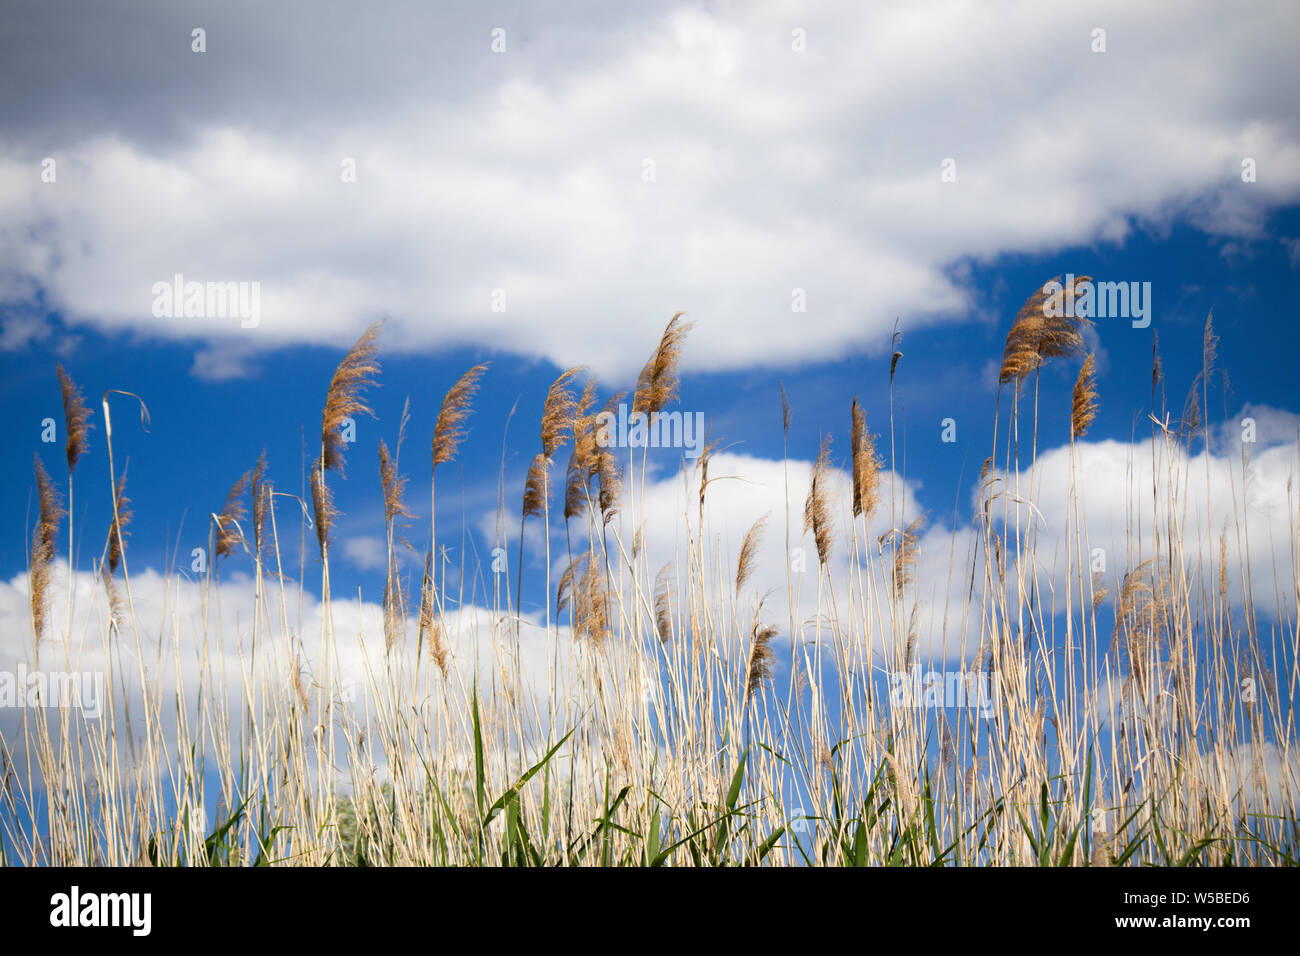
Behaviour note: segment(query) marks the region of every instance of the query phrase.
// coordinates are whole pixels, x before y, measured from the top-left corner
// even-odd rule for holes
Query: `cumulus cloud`
[[[1165,545],[1175,524],[1183,546],[1181,563],[1194,594],[1215,592],[1219,585],[1220,540],[1222,536],[1227,601],[1239,606],[1249,597],[1256,613],[1281,620],[1294,619],[1297,585],[1293,526],[1300,502],[1300,448],[1295,437],[1295,417],[1281,410],[1248,405],[1223,434],[1241,436],[1235,421],[1250,414],[1259,421],[1258,438],[1244,461],[1238,447],[1190,453],[1177,441],[1083,442],[1042,451],[1032,472],[993,474],[995,492],[1010,491],[989,509],[995,525],[1016,523],[1015,494],[1034,504],[1019,506],[1020,527],[1033,535],[1034,567],[1027,569],[1049,602],[1048,613],[1063,613],[1066,584],[1075,586],[1074,610],[1078,613],[1078,555],[1072,570],[1066,555],[1069,528],[1083,528],[1086,582],[1100,548],[1105,586],[1114,589],[1125,573],[1157,553],[1157,530]],[[923,508],[916,483],[886,471],[882,476],[883,503],[866,529],[851,517],[851,479],[844,469],[833,469],[828,480],[835,544],[820,582],[815,545],[801,525],[813,464],[806,460],[775,460],[724,452],[710,460],[701,548],[717,569],[706,586],[721,605],[731,606],[735,567],[744,537],[757,518],[769,518],[751,578],[735,605],[736,618],[747,621],[761,598],[765,616],[782,627],[782,636],[815,639],[818,614],[834,613],[856,642],[885,650],[917,612],[917,653],[924,658],[971,658],[985,639],[978,610],[985,590],[981,530]],[[693,560],[686,525],[698,536],[699,468],[687,462],[682,469],[654,475],[629,495],[608,546],[629,555],[638,530],[644,543],[640,566],[648,581],[666,564],[680,581]],[[893,538],[880,538],[924,516],[918,543],[916,572],[900,611],[889,598]],[[552,555],[565,554],[563,534],[552,544]],[[971,490],[974,511],[983,508],[978,487]],[[556,558],[556,580],[568,558]],[[1015,588],[1009,588],[1009,607],[1016,608]],[[544,543],[533,537],[530,552]]]
[[[499,712],[493,695],[520,705],[532,724],[504,726],[502,740],[518,744],[517,730],[530,745],[547,734],[552,711],[559,726],[573,727],[590,707],[576,674],[583,663],[567,628],[560,626],[552,633],[569,653],[554,656],[549,632],[531,615],[515,627],[490,609],[476,606],[448,607],[442,623],[449,670],[444,678],[425,649],[416,679],[417,629],[414,619],[403,622],[401,636],[391,652],[386,651],[382,608],[372,601],[336,600],[323,622],[321,601],[289,579],[282,590],[269,576],[259,615],[254,580],[240,572],[215,585],[145,569],[116,584],[129,609],[122,630],[110,635],[105,586],[96,574],[77,570],[72,577],[72,615],[67,617],[68,565],[54,567],[50,594],[52,631],[34,651],[31,634],[28,574],[0,582],[0,673],[11,682],[38,674],[52,689],[61,674],[75,674],[83,692],[79,707],[67,713],[74,729],[85,719],[92,735],[109,719],[121,728],[128,715],[121,702],[129,700],[138,738],[144,700],[155,706],[154,716],[166,750],[175,753],[178,742],[190,739],[204,710],[220,715],[217,736],[238,734],[250,700],[280,702],[269,710],[258,709],[263,728],[282,719],[287,696],[302,691],[307,725],[329,720],[340,747],[356,742],[360,730],[375,732],[391,715],[390,688],[404,688],[404,705],[415,709],[436,738],[445,731],[437,713],[467,714],[473,688],[479,687],[484,720],[496,720]],[[25,768],[30,696],[20,687],[17,698],[0,703],[0,734],[10,766]],[[194,741],[201,749],[217,746],[212,739]],[[335,785],[346,790],[352,782],[340,776]],[[159,753],[160,769],[169,757]]]
[[[1032,474],[1026,469],[1020,473],[1020,495],[1032,499],[1034,509],[994,502],[993,517],[1015,522],[1018,510],[1022,528],[1035,527],[1035,573],[1051,583],[1059,594],[1067,584],[1067,521],[1078,522],[1085,529],[1089,564],[1100,557],[1107,586],[1113,588],[1127,572],[1160,553],[1158,542],[1168,543],[1175,533],[1182,546],[1179,564],[1194,595],[1214,593],[1219,586],[1220,542],[1222,538],[1227,599],[1239,606],[1248,596],[1257,613],[1290,620],[1296,613],[1295,521],[1300,498],[1300,448],[1287,413],[1272,415],[1256,410],[1262,421],[1275,423],[1266,434],[1289,440],[1284,444],[1246,446],[1257,449],[1244,460],[1238,451],[1190,453],[1177,439],[1127,443],[1107,440],[1051,449],[1041,454]],[[1015,492],[1017,476],[996,472]]]
[[[342,540],[342,553],[353,565],[362,570],[372,571],[385,568],[387,563],[387,546],[384,540],[375,536],[353,536]]]
[[[1293,7],[1102,3],[1075,14],[1047,4],[1010,7],[1004,17],[977,3],[802,4],[777,0],[760,4],[654,5],[633,12],[596,5],[546,13],[402,6],[398,16],[356,19],[350,6],[176,7],[155,19],[27,11],[21,36],[45,37],[68,60],[33,90],[28,52],[5,49],[2,87],[30,93],[0,128],[0,298],[19,300],[34,282],[66,320],[209,343],[194,372],[222,379],[244,371],[221,343],[253,351],[299,342],[347,345],[364,321],[389,316],[386,348],[484,345],[622,376],[634,370],[668,316],[681,308],[700,321],[688,367],[731,368],[885,348],[897,314],[914,326],[966,318],[978,312],[960,263],[1092,242],[1122,242],[1137,223],[1165,227],[1176,218],[1241,242],[1261,236],[1266,212],[1300,195],[1300,128],[1289,98],[1300,77],[1289,43],[1300,15]],[[195,281],[260,281],[262,322],[244,330],[237,319],[154,317],[150,289],[178,272]],[[188,32],[196,21],[208,25],[208,53],[190,53]],[[1242,157],[1257,159],[1258,181],[1241,183]],[[57,160],[57,182],[41,182],[40,161]],[[1106,27],[1107,52],[1092,52],[1092,29]],[[491,52],[492,28],[506,29],[506,52]],[[955,160],[956,182],[940,182],[943,160]],[[341,181],[344,161],[355,160],[356,183]],[[808,312],[791,312],[800,289]]]

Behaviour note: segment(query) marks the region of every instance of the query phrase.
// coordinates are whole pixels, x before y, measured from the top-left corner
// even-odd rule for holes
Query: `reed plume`
[[[395,644],[405,616],[405,608],[394,548],[395,522],[400,517],[414,517],[406,507],[403,500],[407,477],[399,475],[396,457],[390,453],[385,441],[381,438],[378,449],[379,468],[384,504],[387,543],[387,567],[383,599],[383,614],[386,651],[390,651]],[[397,445],[399,452],[408,419],[409,400],[403,411]]]
[[[1147,559],[1125,575],[1116,609],[1113,642],[1126,650],[1131,672],[1141,688],[1145,688],[1148,661],[1158,662],[1165,629],[1164,625],[1167,606],[1167,593],[1158,580],[1153,568],[1154,559]]]
[[[673,566],[670,562],[661,568],[656,577],[656,584],[654,601],[656,634],[661,643],[667,643],[672,634],[672,572]]]
[[[39,516],[37,525],[34,530],[31,550],[29,576],[30,599],[35,639],[38,644],[45,630],[48,612],[50,572],[55,552],[55,541],[59,522],[65,513],[55,487],[38,455],[34,455],[34,462]]]
[[[891,344],[892,352],[890,364],[889,381],[891,388],[894,379],[897,366],[904,354],[899,348],[901,340],[901,331],[896,320],[895,328],[892,335]]]
[[[376,340],[382,322],[377,322],[369,327],[354,344],[337,367],[331,380],[322,416],[322,470],[334,470],[343,473],[345,460],[343,438],[339,431],[345,420],[358,414],[374,414],[365,402],[361,391],[372,383],[379,370]]]
[[[557,616],[570,606],[575,604],[576,593],[574,589],[575,582],[588,555],[584,552],[571,560],[557,585],[556,604],[556,610]]]
[[[83,392],[67,374],[61,365],[57,365],[56,371],[60,384],[65,420],[65,451],[69,472],[74,469],[81,455],[88,451],[88,430],[94,427],[89,421],[92,413],[85,403]]]
[[[1095,380],[1095,361],[1094,354],[1090,353],[1082,365],[1074,386],[1072,400],[1071,431],[1072,439],[1076,440],[1084,436],[1097,414],[1097,392]]]
[[[546,499],[547,471],[548,461],[544,454],[539,453],[533,459],[528,470],[525,485],[522,508],[522,517],[541,516]]]
[[[711,422],[710,427],[706,434],[704,446],[697,460],[696,465],[700,472],[700,478],[698,496],[699,518],[701,529],[703,525],[703,513],[707,490],[710,483],[709,470],[712,457],[718,445],[718,441],[710,439],[711,427]]]
[[[472,367],[465,372],[445,395],[436,421],[431,451],[430,524],[429,551],[426,557],[426,572],[421,585],[421,616],[417,649],[423,645],[425,631],[430,629],[425,619],[424,608],[434,608],[435,577],[432,566],[432,557],[436,552],[436,468],[455,459],[460,444],[468,434],[465,424],[472,409],[472,400],[479,386],[479,380],[488,367],[487,362]]]
[[[431,554],[426,553],[418,623],[420,645],[416,651],[422,650],[426,632],[429,636],[429,653],[445,680],[449,675],[451,651],[441,627],[436,618],[436,607],[433,596]]]
[[[122,561],[125,545],[125,539],[128,535],[126,529],[133,517],[133,512],[129,509],[130,501],[125,495],[126,470],[116,482],[114,490],[114,517],[111,523],[107,544],[107,557],[101,568],[101,574],[108,596],[111,619],[114,626],[120,631],[124,628],[126,607],[123,599],[115,586],[114,574]]]
[[[595,427],[596,417],[590,413],[596,397],[596,380],[593,376],[587,382],[572,414],[572,427],[574,443],[566,470],[564,505],[564,517],[566,521],[584,514],[588,506],[589,478],[598,471],[599,466],[595,458],[599,451]]]
[[[778,382],[782,407],[782,421],[783,433],[787,438],[792,422],[792,408],[782,381]]]
[[[1219,545],[1219,597],[1221,601],[1226,598],[1228,587],[1226,572],[1226,532],[1220,534]]]
[[[450,647],[437,620],[430,615],[427,621],[427,629],[430,635],[429,646],[429,652],[431,657],[445,681],[449,678],[450,667],[452,657]]]
[[[594,560],[585,560],[581,575],[571,584],[575,610],[575,635],[579,641],[585,642],[597,650],[601,649],[609,632],[608,610],[605,573]]]
[[[250,481],[253,521],[254,557],[260,561],[262,551],[263,537],[270,490],[265,481],[267,466],[267,452],[263,449],[253,469]]]
[[[769,515],[764,515],[755,521],[744,536],[738,561],[735,582],[735,592],[738,596],[744,585],[752,575],[757,552]]]
[[[553,460],[556,453],[564,444],[573,428],[575,416],[578,406],[577,399],[567,387],[570,380],[580,371],[582,367],[574,367],[564,372],[549,388],[543,409],[540,433],[544,457],[549,461]]]
[[[775,656],[770,646],[778,631],[776,627],[762,624],[760,620],[761,606],[756,610],[751,632],[751,644],[747,662],[745,699],[747,704],[761,688],[764,683],[771,681],[775,660]]]
[[[893,563],[893,583],[895,596],[901,599],[907,585],[911,583],[919,550],[918,543],[919,537],[918,532],[924,521],[924,516],[920,516],[912,521],[906,529],[899,533],[898,540],[895,547]]]
[[[404,496],[408,478],[397,473],[397,460],[390,453],[384,440],[380,439],[378,452],[379,458],[379,470],[384,503],[385,518],[386,522],[391,522],[400,517],[414,517],[404,504]]]
[[[1093,575],[1091,590],[1092,595],[1091,606],[1094,611],[1109,595],[1110,591],[1104,585],[1101,571],[1095,571]]]
[[[248,516],[242,499],[252,480],[253,471],[251,470],[242,475],[232,486],[226,498],[220,513],[216,516],[217,534],[214,553],[217,558],[228,556],[243,539],[239,524]]]
[[[913,665],[919,637],[919,607],[914,602],[909,616],[904,655],[904,671],[910,671]]]
[[[125,546],[125,538],[130,535],[126,530],[133,517],[133,513],[128,507],[131,502],[124,493],[127,476],[125,470],[116,483],[114,497],[115,502],[114,515],[107,544],[107,566],[111,575],[120,566]]]
[[[576,447],[571,453],[566,470],[566,474],[563,517],[566,521],[583,515],[587,509],[588,497],[588,490],[586,469]]]
[[[639,373],[633,399],[633,412],[652,414],[661,410],[677,398],[679,386],[678,371],[684,339],[694,324],[679,321],[684,313],[679,312],[673,316],[663,332],[658,347]]]
[[[326,558],[332,525],[338,513],[333,504],[332,494],[325,483],[324,474],[323,458],[318,456],[313,462],[310,472],[310,481],[315,529],[322,562]]]
[[[1152,362],[1151,383],[1153,403],[1155,390],[1163,377],[1163,370],[1161,357],[1159,351],[1159,339],[1158,330],[1153,332]]]
[[[803,533],[813,532],[820,565],[825,566],[829,559],[833,542],[830,520],[829,492],[826,486],[829,480],[831,435],[827,434],[823,439],[813,467],[809,490],[805,503],[803,523]]]
[[[1213,309],[1210,309],[1203,332],[1203,363],[1202,376],[1207,382],[1212,372],[1214,363],[1217,357],[1217,349],[1220,338],[1215,334],[1213,324]]]
[[[1050,309],[1049,305],[1058,294],[1064,301],[1065,291],[1050,294],[1046,289],[1054,282],[1061,286],[1061,276],[1046,283],[1027,299],[1017,314],[1007,335],[999,377],[999,385],[1012,381],[1021,382],[1031,373],[1039,369],[1047,358],[1067,356],[1082,353],[1084,346],[1082,329],[1091,320],[1063,309]],[[1091,281],[1089,276],[1078,276],[1070,292],[1075,293],[1081,284]]]
[[[864,411],[854,396],[851,407],[852,425],[853,516],[865,515],[868,524],[879,502],[879,486],[880,472],[883,464],[876,450],[874,437],[866,428]]]
[[[479,386],[479,379],[488,367],[487,363],[474,366],[463,374],[445,395],[436,422],[431,451],[433,470],[439,465],[452,461],[467,433],[465,424],[472,410],[472,400]]]
[[[607,526],[618,513],[621,507],[623,486],[621,468],[616,461],[613,453],[603,449],[596,457],[596,466],[599,483],[598,505],[602,516],[602,527]]]

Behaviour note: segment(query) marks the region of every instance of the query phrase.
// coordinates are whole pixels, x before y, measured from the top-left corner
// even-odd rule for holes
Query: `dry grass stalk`
[[[639,374],[633,398],[633,412],[652,414],[661,410],[677,398],[679,385],[677,371],[685,338],[694,323],[683,323],[679,320],[684,313],[679,312],[673,316],[663,332],[658,346]]]
[[[1095,378],[1095,357],[1091,352],[1083,363],[1074,386],[1072,400],[1071,431],[1072,438],[1076,440],[1084,436],[1097,414],[1097,392]]]
[[[81,455],[88,451],[88,429],[95,427],[88,422],[92,413],[85,403],[83,392],[65,372],[61,364],[56,369],[60,384],[65,420],[65,451],[69,472],[74,469]]]
[[[358,414],[374,414],[362,397],[362,390],[372,384],[379,371],[376,340],[382,323],[375,323],[367,329],[351,348],[337,367],[331,380],[322,416],[322,470],[334,470],[343,473],[345,459],[343,438],[340,432],[345,420]]]
[[[782,420],[783,434],[788,437],[789,432],[792,422],[792,410],[783,382],[779,382],[779,386],[782,409]]]
[[[813,532],[820,565],[825,566],[829,559],[833,541],[830,518],[829,490],[827,486],[831,469],[830,458],[831,435],[823,438],[812,472],[809,490],[805,503],[803,522],[803,533]]]

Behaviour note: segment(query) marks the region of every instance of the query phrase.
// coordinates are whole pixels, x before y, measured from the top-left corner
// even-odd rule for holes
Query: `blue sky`
[[[969,516],[970,488],[991,445],[997,364],[1005,333],[1022,300],[1045,279],[1068,271],[1152,282],[1153,316],[1149,329],[1135,329],[1124,319],[1098,320],[1101,409],[1089,437],[1125,440],[1149,433],[1151,340],[1158,331],[1170,405],[1176,417],[1201,363],[1201,332],[1212,307],[1222,366],[1230,376],[1229,415],[1250,404],[1300,412],[1291,365],[1300,339],[1294,319],[1300,275],[1275,235],[1300,234],[1298,210],[1278,210],[1263,238],[1230,243],[1243,252],[1224,255],[1226,243],[1183,225],[1162,236],[1140,230],[1124,242],[1073,247],[1051,256],[1006,256],[968,272],[980,313],[941,327],[911,331],[901,315],[903,359],[895,382],[900,470],[920,485],[919,498],[931,512]],[[175,553],[206,545],[207,514],[219,510],[231,485],[266,448],[276,487],[299,493],[304,469],[318,450],[320,410],[340,349],[291,346],[251,361],[247,377],[212,383],[192,374],[194,342],[161,342],[135,333],[105,335],[50,310],[48,338],[4,353],[9,465],[3,474],[5,548],[1,571],[7,579],[24,572],[32,503],[31,452],[41,453],[47,469],[63,483],[61,405],[55,369],[61,362],[83,387],[95,412],[90,454],[78,468],[79,567],[98,559],[111,517],[99,400],[110,387],[139,393],[151,411],[149,431],[144,432],[128,399],[113,398],[115,455],[128,469],[128,494],[135,503],[130,562],[161,569]],[[411,479],[407,499],[420,520],[408,530],[413,544],[423,549],[427,536],[429,442],[443,393],[471,364],[489,362],[460,459],[440,475],[439,520],[441,544],[456,555],[463,516],[484,563],[494,545],[479,519],[495,509],[504,441],[508,510],[516,509],[527,464],[538,448],[537,423],[546,389],[561,370],[545,360],[528,360],[486,348],[383,354],[380,387],[369,394],[377,418],[360,418],[345,481],[337,483],[338,540],[383,538],[375,447],[380,438],[394,445],[402,406],[409,397],[412,415],[401,464]],[[832,433],[837,462],[848,456],[849,399],[857,395],[877,433],[887,428],[889,337],[837,361],[767,364],[740,372],[694,372],[683,378],[681,408],[705,412],[714,437],[734,451],[770,459],[782,456],[779,385],[783,381],[795,412],[789,447],[791,458],[813,459],[822,434]],[[1058,445],[1068,434],[1068,398],[1078,361],[1047,368],[1040,412],[1045,445]],[[381,576],[362,554],[349,559],[345,545],[332,573],[335,586],[372,596]],[[645,314],[638,323],[648,355],[665,317]],[[59,445],[38,440],[45,417],[59,421]],[[672,470],[681,460],[668,450],[654,457],[661,471]],[[955,418],[957,442],[941,441],[942,419]],[[601,380],[601,400],[633,383]],[[510,528],[511,556],[518,533]]]

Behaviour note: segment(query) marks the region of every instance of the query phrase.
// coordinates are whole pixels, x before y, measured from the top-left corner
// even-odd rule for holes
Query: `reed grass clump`
[[[434,475],[476,441],[467,424],[488,366],[474,365],[448,386],[435,421],[411,423],[408,404],[386,438],[367,439],[379,468],[360,479],[382,505],[385,574],[345,602],[329,592],[329,551],[337,513],[326,473],[343,477],[345,419],[370,412],[365,391],[378,383],[377,325],[348,349],[330,380],[302,500],[272,486],[265,451],[235,483],[209,525],[216,559],[200,574],[145,575],[151,600],[137,600],[142,577],[125,562],[131,508],[114,462],[108,395],[102,420],[112,518],[101,554],[81,562],[71,548],[67,617],[56,613],[55,542],[65,513],[57,486],[37,456],[28,580],[32,656],[56,646],[69,669],[104,669],[110,696],[98,721],[74,710],[3,726],[0,861],[28,865],[970,866],[1293,865],[1300,861],[1300,749],[1291,705],[1299,688],[1295,589],[1261,587],[1276,569],[1251,566],[1251,541],[1261,537],[1241,499],[1262,490],[1248,461],[1213,460],[1225,477],[1211,481],[1211,389],[1223,384],[1212,318],[1201,335],[1202,361],[1178,425],[1164,413],[1165,368],[1153,347],[1148,458],[1128,471],[1122,549],[1090,540],[1085,490],[1102,389],[1095,356],[1083,354],[1085,318],[1053,312],[1039,289],[1012,320],[1005,343],[993,413],[995,441],[978,474],[969,525],[928,521],[908,493],[894,391],[907,385],[895,328],[876,436],[852,396],[845,462],[824,434],[812,463],[783,457],[775,506],[737,511],[730,489],[752,489],[711,431],[696,463],[652,459],[598,440],[599,386],[568,368],[540,396],[540,444],[527,449],[509,484],[504,448],[498,528],[520,524],[516,567],[506,569],[501,548],[479,567],[471,527],[458,529],[467,548],[439,548]],[[687,325],[674,314],[631,389],[634,412],[665,412],[678,400]],[[419,508],[408,503],[400,453],[409,430],[430,446],[428,544],[419,549],[404,537]],[[68,475],[92,454],[82,392],[60,368]],[[1297,577],[1295,456],[1272,532],[1289,537],[1276,581]],[[1040,403],[1057,403],[1070,428],[1039,453]],[[1071,392],[1039,371],[1084,356]],[[301,579],[310,539],[322,567],[319,593]],[[782,448],[796,427],[790,397],[780,385]],[[553,494],[550,470],[568,448],[562,495]],[[540,532],[539,555],[525,565],[525,532]],[[811,545],[818,559],[805,578],[801,550]],[[562,497],[562,521],[551,527],[551,503]],[[1108,568],[1089,556],[1110,546]]]

